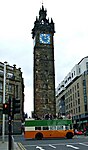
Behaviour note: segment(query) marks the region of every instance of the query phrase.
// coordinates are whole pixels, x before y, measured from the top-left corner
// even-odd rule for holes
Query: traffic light
[[[8,103],[4,103],[3,106],[3,114],[8,114],[9,112],[9,104]]]
[[[12,112],[13,110],[13,115],[19,113],[20,113],[20,100],[18,99],[13,98],[13,105]]]

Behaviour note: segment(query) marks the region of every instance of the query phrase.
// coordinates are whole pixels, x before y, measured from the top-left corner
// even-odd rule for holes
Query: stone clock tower
[[[42,7],[39,12],[39,17],[36,17],[36,21],[34,23],[34,27],[32,30],[32,37],[34,41],[34,69],[33,67],[34,75],[34,113],[40,118],[46,115],[46,114],[50,114],[54,115],[56,114],[56,110],[55,93],[55,78],[54,61],[54,39],[53,39],[55,31],[54,28],[54,24],[53,20],[49,21],[50,20],[46,18],[47,14],[47,13],[42,4]]]

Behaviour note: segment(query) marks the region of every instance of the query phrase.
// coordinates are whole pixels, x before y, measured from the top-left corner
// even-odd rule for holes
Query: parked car
[[[81,131],[77,131],[79,130],[75,129],[74,134],[77,135],[83,135],[83,132]]]

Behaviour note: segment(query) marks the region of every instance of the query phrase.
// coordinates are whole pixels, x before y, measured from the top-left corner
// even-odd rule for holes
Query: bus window
[[[56,130],[56,126],[50,126],[50,130]]]
[[[62,126],[57,126],[57,130],[62,130]]]
[[[35,127],[35,130],[41,130],[41,127]]]
[[[69,130],[69,126],[66,125],[65,128],[65,130]]]
[[[43,130],[49,130],[49,127],[43,127]]]

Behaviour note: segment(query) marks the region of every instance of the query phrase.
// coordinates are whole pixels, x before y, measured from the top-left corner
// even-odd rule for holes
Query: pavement
[[[21,145],[19,143],[15,142],[13,136],[12,139],[12,143],[9,144],[12,144],[12,149],[9,147],[8,138],[8,136],[6,134],[3,140],[2,136],[0,136],[0,150],[23,150],[21,149]]]
[[[0,150],[9,150],[8,146],[8,142],[1,142],[0,140]],[[14,143],[12,150],[21,150],[18,145],[17,143]]]
[[[0,150],[9,150],[8,146],[8,142],[4,142],[0,141]],[[12,149],[13,150],[21,150],[17,143],[14,143]]]
[[[24,146],[20,143],[22,142],[17,142],[15,141],[13,135],[12,138],[12,148],[13,149],[9,148],[8,137],[8,135],[5,135],[4,138],[4,140],[0,134],[0,150],[26,150]],[[10,142],[10,144],[11,144],[11,143]]]

